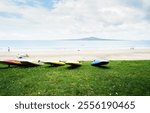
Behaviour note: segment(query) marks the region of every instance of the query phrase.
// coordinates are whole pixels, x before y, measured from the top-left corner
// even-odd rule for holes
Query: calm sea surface
[[[7,50],[9,46],[10,49],[24,49],[33,50],[46,49],[50,49],[54,50],[59,49],[59,50],[75,49],[92,49],[90,50],[97,49],[110,49],[127,48],[150,48],[150,40],[146,41],[62,41],[58,40],[60,41],[41,40],[0,40],[0,50]]]

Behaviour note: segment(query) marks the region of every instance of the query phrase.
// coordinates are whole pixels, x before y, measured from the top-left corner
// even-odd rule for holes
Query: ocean
[[[75,49],[78,50],[83,49],[87,50],[102,49],[113,49],[130,48],[150,48],[150,40],[144,41],[116,41],[100,40],[96,41],[92,40],[93,41],[83,40],[49,40],[0,40],[0,51],[7,51],[9,47],[12,50],[25,50],[32,51],[47,50],[45,49],[52,50],[71,50]]]

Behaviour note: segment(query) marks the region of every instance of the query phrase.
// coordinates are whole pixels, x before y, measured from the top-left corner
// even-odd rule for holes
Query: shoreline
[[[11,52],[5,51],[0,51],[0,60],[11,59],[18,59],[17,57],[21,55],[28,55],[30,56],[26,59],[35,60],[42,60],[56,61],[63,60],[61,61],[72,60],[79,60],[84,61],[93,60],[98,58],[100,59],[117,60],[150,60],[150,48],[126,48],[118,49],[114,48],[116,49],[98,49],[92,50],[78,49],[68,50],[70,49],[64,50],[47,50],[49,49],[43,50],[45,49],[41,50],[42,49],[35,51],[27,51],[23,50],[17,51],[9,51]]]

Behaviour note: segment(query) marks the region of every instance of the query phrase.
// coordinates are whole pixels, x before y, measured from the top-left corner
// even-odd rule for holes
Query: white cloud
[[[147,15],[146,10],[135,7],[131,7],[130,5],[125,5],[118,0],[109,0],[105,1],[101,0],[59,0],[54,4],[54,8],[50,10],[45,7],[39,5],[39,3],[34,7],[26,5],[24,6],[20,6],[6,0],[0,0],[0,12],[8,12],[14,14],[18,14],[22,16],[20,18],[14,17],[10,18],[6,17],[0,15],[0,39],[53,39],[60,38],[58,39],[65,38],[78,38],[82,37],[95,36],[103,38],[107,38],[130,39],[150,39],[150,34],[148,31],[150,28],[150,22],[145,19]],[[143,6],[144,8],[149,7],[148,3],[150,4],[149,0],[142,0]]]
[[[142,2],[144,6],[149,7],[150,5],[150,1],[148,0],[141,0],[141,2]]]

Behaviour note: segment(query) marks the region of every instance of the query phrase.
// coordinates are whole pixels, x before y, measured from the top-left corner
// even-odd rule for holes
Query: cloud
[[[51,39],[74,38],[78,38],[82,37],[95,36],[103,38],[107,38],[130,39],[150,39],[150,34],[148,30],[150,29],[150,23],[149,19],[150,15],[149,14],[150,4],[149,0],[128,0],[124,1],[118,0],[109,0],[105,1],[101,0],[50,0],[51,2],[47,0],[0,0],[0,39]]]
[[[17,13],[4,12],[0,12],[0,16],[2,17],[9,18],[22,18],[20,17],[22,16]]]

